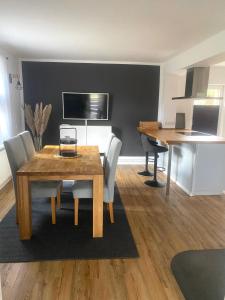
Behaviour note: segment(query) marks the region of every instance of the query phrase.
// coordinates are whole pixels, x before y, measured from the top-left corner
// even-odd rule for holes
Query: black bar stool
[[[149,160],[149,156],[154,156],[154,151],[153,153],[152,147],[149,142],[147,136],[143,134],[141,134],[141,141],[143,149],[145,153],[145,170],[137,173],[140,175],[145,176],[151,176],[155,175],[153,173],[149,171],[148,164]]]
[[[151,147],[151,152],[155,153],[154,154],[154,176],[153,180],[151,180],[145,181],[145,184],[149,186],[156,187],[163,187],[165,184],[158,181],[157,178],[157,163],[159,155],[157,154],[162,153],[164,153],[168,151],[167,147],[159,145],[158,143],[147,138],[148,140],[149,146],[149,150]]]
[[[154,157],[154,153],[152,149],[151,145],[149,145],[149,140],[150,138],[143,134],[140,134],[142,147],[145,153],[145,170],[137,173],[140,175],[145,176],[151,176],[155,175],[151,172],[150,172],[148,167],[149,157],[150,156]],[[157,130],[161,127],[161,123],[157,121],[140,121],[139,123],[139,127],[142,128],[150,129],[151,130]]]

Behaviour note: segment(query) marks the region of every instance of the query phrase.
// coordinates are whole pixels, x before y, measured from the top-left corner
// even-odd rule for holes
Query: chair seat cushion
[[[148,138],[148,141],[151,146],[153,151],[159,153],[167,152],[168,150],[169,149],[165,146],[160,145],[157,141],[152,140]]]
[[[81,198],[93,198],[93,182],[91,181],[84,181],[78,180],[77,182],[76,180],[72,188],[73,197],[76,198],[80,199]],[[108,188],[105,183],[104,188],[104,202],[110,202],[108,194],[109,196]]]
[[[62,192],[68,193],[71,192],[73,186],[75,182],[74,180],[63,180],[62,183]]]
[[[164,146],[157,145],[155,148],[157,149],[155,150],[157,153],[161,153],[169,151],[168,150],[168,148]]]
[[[60,185],[60,182],[56,181],[40,181],[36,182],[32,182],[31,186],[31,190],[32,198],[36,198],[55,197],[57,196],[57,192]]]

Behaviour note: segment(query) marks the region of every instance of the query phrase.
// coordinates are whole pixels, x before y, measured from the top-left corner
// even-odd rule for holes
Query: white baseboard
[[[184,192],[190,196],[193,196],[193,194],[185,187],[180,183],[179,182],[174,180],[171,178],[171,180],[175,181],[176,185],[180,187]]]
[[[12,177],[11,176],[9,177],[0,184],[0,190],[3,189],[6,184],[10,181]]]
[[[143,156],[120,156],[118,162],[118,164],[123,165],[121,164],[130,165],[136,165],[134,164],[140,165],[145,164],[145,157]]]
[[[145,156],[120,156],[118,162],[118,164],[133,165],[145,165],[145,158],[146,160]],[[158,162],[158,166],[163,166],[162,158],[160,157],[159,156]],[[153,164],[153,160],[151,161],[149,157],[149,165]]]

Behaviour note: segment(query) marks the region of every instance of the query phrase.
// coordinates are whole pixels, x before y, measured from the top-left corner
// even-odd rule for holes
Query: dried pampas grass
[[[41,150],[42,146],[42,137],[47,127],[48,122],[51,114],[52,109],[52,105],[51,104],[47,105],[43,108],[43,103],[41,102],[36,104],[34,112],[32,110],[31,105],[25,104],[24,109],[25,119],[26,123],[30,130],[33,136],[34,142],[35,147],[37,151]]]

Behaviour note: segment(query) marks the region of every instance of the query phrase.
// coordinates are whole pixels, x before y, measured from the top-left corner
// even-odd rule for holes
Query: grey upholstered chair
[[[31,135],[29,131],[25,131],[19,134],[20,138],[21,137],[26,153],[28,160],[31,160],[35,154],[36,153],[35,149]]]
[[[104,197],[103,201],[108,204],[110,219],[111,223],[114,223],[114,213],[113,209],[114,193],[114,189],[116,169],[119,155],[122,147],[122,143],[117,137],[113,137],[109,149],[106,159],[104,171],[105,175],[104,186]],[[93,198],[93,188],[92,181],[76,181],[72,189],[74,201],[74,224],[78,226],[78,214],[79,198]]]
[[[110,147],[112,140],[115,136],[115,135],[114,133],[110,133],[110,134],[106,143],[106,150],[104,154],[103,167],[104,168],[105,168],[106,160],[107,157],[109,152]]]
[[[17,191],[16,172],[22,165],[28,161],[25,149],[22,140],[20,136],[16,136],[5,141],[4,140],[4,144],[12,174],[14,188],[16,199],[16,211],[17,213],[16,218],[17,224],[19,220],[18,213],[18,208]],[[52,223],[55,224],[56,222],[55,205],[55,201],[60,188],[60,183],[55,181],[51,181],[47,182],[31,182],[31,196],[34,198],[42,198],[46,197],[51,198],[52,214]]]
[[[106,144],[106,151],[105,154],[107,158],[109,151],[111,143],[113,138],[116,137],[114,133],[111,132],[108,138],[108,140]]]
[[[25,131],[19,134],[20,138],[21,137],[24,147],[27,157],[28,160],[31,160],[34,156],[36,153],[34,145],[33,140],[29,131]],[[62,185],[62,181],[61,183],[61,187],[58,191],[57,198],[57,207],[60,208],[61,204],[61,197]]]

